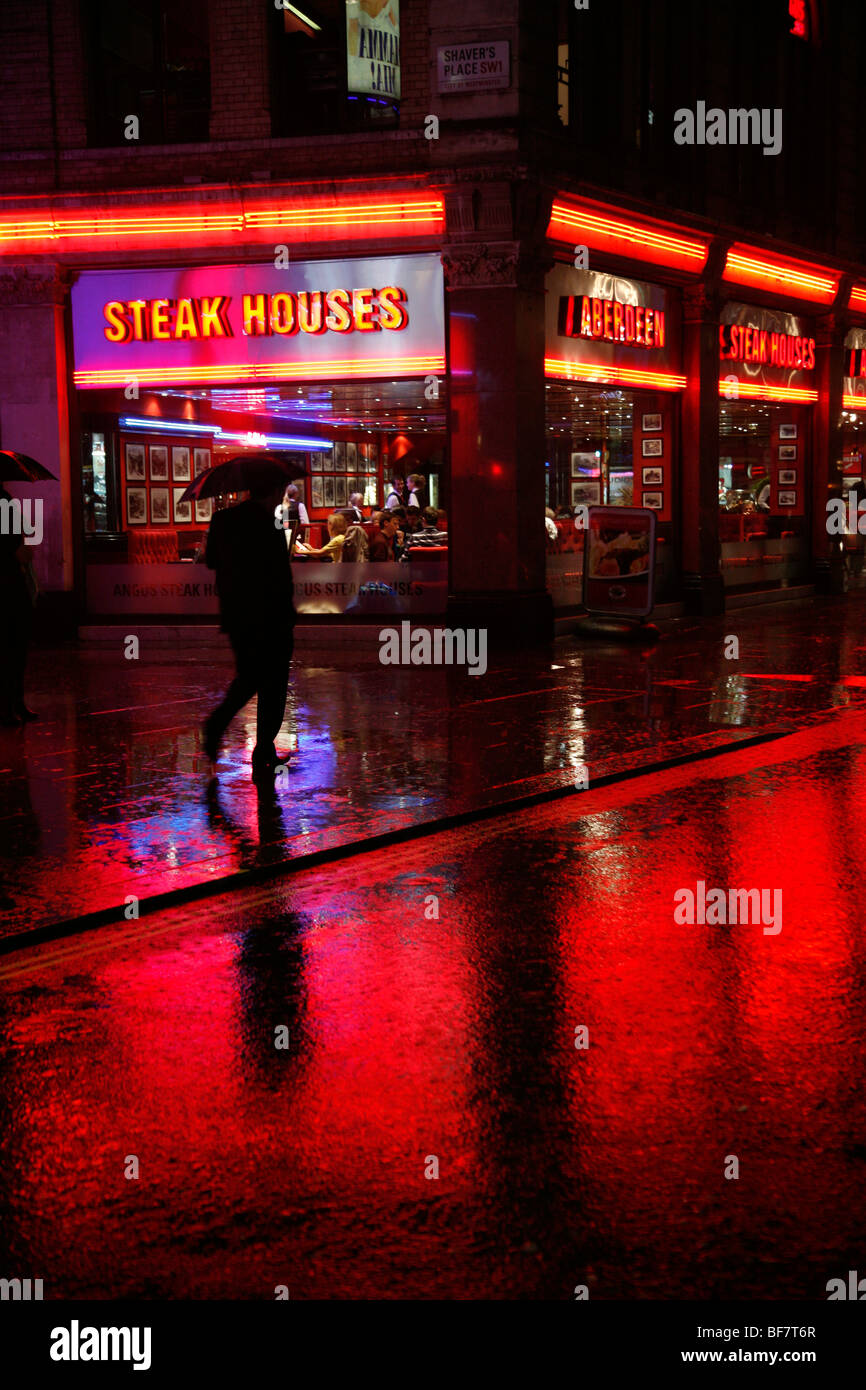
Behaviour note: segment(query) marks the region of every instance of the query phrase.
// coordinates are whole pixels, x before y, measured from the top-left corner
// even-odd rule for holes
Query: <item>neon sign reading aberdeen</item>
[[[645,348],[663,348],[665,344],[665,311],[647,306],[627,304],[614,299],[585,296],[569,296],[564,299],[561,331],[563,336],[602,340]]]

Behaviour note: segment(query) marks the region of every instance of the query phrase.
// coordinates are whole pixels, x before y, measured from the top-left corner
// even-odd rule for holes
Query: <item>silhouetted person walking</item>
[[[257,698],[257,739],[252,758],[253,780],[272,777],[277,764],[287,762],[290,755],[277,753],[274,741],[284,718],[295,618],[290,560],[281,523],[275,523],[274,511],[282,495],[282,485],[264,479],[250,487],[250,500],[215,514],[209,527],[204,562],[215,570],[222,629],[228,636],[235,654],[236,674],[223,700],[203,724],[204,750],[214,763],[218,757],[220,743],[231,720],[255,694]]]

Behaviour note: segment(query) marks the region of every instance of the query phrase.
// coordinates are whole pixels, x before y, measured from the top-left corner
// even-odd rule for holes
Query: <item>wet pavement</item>
[[[859,705],[774,743],[609,787],[386,852],[378,852],[12,954],[0,961],[1,1052],[5,1081],[0,1109],[0,1270],[45,1280],[45,1297],[270,1298],[281,1284],[293,1299],[570,1299],[582,1284],[593,1299],[824,1299],[827,1281],[861,1267],[866,1240],[866,1101],[863,1032],[866,998],[862,879],[866,853],[864,725]],[[767,935],[760,924],[684,925],[674,919],[674,893],[709,885],[782,890],[782,931]],[[588,1047],[576,1048],[577,1028],[588,1028]]]
[[[258,796],[249,779],[248,760],[254,733],[254,705],[233,723],[215,786],[198,751],[198,725],[231,676],[226,650],[150,648],[143,628],[140,660],[126,661],[121,641],[114,650],[66,648],[32,653],[28,695],[43,717],[25,730],[0,730],[0,937],[101,910],[123,913],[127,900],[217,881],[227,874],[266,866],[457,813],[577,784],[585,766],[589,780],[730,744],[759,733],[794,729],[866,702],[866,596],[852,596],[741,611],[716,621],[680,621],[665,628],[658,646],[644,650],[562,638],[546,649],[494,660],[480,678],[451,667],[382,667],[375,647],[298,647],[282,743],[298,750],[289,777],[278,782],[276,796]],[[739,658],[724,656],[729,635],[739,637]]]

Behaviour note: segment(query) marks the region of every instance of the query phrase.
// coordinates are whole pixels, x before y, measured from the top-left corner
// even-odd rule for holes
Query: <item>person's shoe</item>
[[[31,722],[39,718],[39,713],[28,707],[23,701],[15,705],[14,712],[22,722]]]
[[[254,752],[252,758],[252,780],[257,781],[273,779],[279,767],[286,765],[292,756],[290,752],[282,753],[274,749],[272,754],[266,755],[259,755]]]

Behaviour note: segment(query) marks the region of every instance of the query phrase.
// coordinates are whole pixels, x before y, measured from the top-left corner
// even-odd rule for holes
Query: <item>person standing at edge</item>
[[[274,741],[284,718],[295,618],[290,559],[281,524],[274,514],[282,492],[282,484],[268,475],[251,480],[249,500],[215,514],[208,530],[204,562],[215,571],[222,630],[228,635],[235,656],[236,672],[223,700],[203,724],[204,752],[215,764],[221,742],[231,720],[253,696],[257,694],[257,739],[252,758],[252,780],[261,781],[273,776],[277,765],[288,762],[290,754],[277,753]]]
[[[0,725],[15,726],[37,718],[36,713],[27,706],[24,697],[24,679],[32,619],[32,606],[24,569],[26,550],[21,535],[3,529],[0,533]],[[0,484],[0,500],[12,502],[11,495]]]

